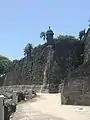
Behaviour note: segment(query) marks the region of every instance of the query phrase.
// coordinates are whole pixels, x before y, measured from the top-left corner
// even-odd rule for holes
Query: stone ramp
[[[48,114],[42,113],[41,111],[35,110],[31,107],[29,103],[28,102],[26,103],[20,104],[17,106],[17,110],[15,114],[14,113],[13,118],[10,119],[13,120],[64,120],[58,117],[53,116]]]
[[[12,119],[13,120],[90,120],[90,107],[78,106],[73,106],[67,105],[69,106],[63,105],[61,105],[61,99],[60,94],[52,94],[38,93],[39,97],[38,97],[34,99],[31,100],[33,101],[28,101],[18,105],[17,108],[17,110]]]
[[[40,96],[40,100],[39,98],[36,102],[32,102],[31,104],[31,108],[32,107],[36,110],[38,110],[42,112],[43,113],[49,114],[54,116],[57,117],[61,118],[65,120],[90,120],[90,106],[81,106],[65,105],[61,105],[61,95],[60,93],[56,94],[41,94],[43,93],[39,94]]]

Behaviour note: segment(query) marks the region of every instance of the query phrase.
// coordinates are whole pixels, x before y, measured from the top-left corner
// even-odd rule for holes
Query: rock
[[[21,100],[25,100],[25,94],[23,92],[19,92],[17,93],[18,95],[18,102],[23,101]]]
[[[36,97],[37,94],[36,93],[33,89],[32,91],[32,98]]]
[[[25,98],[25,100],[28,100],[32,98],[32,91],[26,91],[24,92]]]

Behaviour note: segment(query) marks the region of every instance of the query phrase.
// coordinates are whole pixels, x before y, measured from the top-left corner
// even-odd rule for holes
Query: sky
[[[10,58],[11,60],[15,59],[19,59],[23,57],[23,50],[27,43],[31,43],[35,46],[39,45],[37,44],[42,44],[45,42],[41,39],[40,38],[40,32],[45,31],[47,31],[49,26],[51,26],[51,29],[54,31],[55,35],[54,37],[58,36],[60,34],[66,34],[71,35],[78,36],[79,31],[83,29],[88,27],[88,20],[90,17],[90,0],[0,0],[0,54]]]

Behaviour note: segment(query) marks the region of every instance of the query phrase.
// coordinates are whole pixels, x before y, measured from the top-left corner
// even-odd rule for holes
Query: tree
[[[40,38],[43,38],[44,42],[46,38],[46,33],[45,32],[41,32],[40,34]]]
[[[28,43],[25,48],[24,51],[24,56],[30,57],[33,49],[33,45],[29,43]]]
[[[83,31],[82,29],[79,33],[79,39],[82,40],[85,36],[86,32],[85,34],[85,28]]]
[[[0,60],[0,75],[3,74],[4,74],[5,70],[4,66]]]
[[[0,74],[4,74],[4,73],[8,72],[13,63],[13,62],[6,57],[1,55],[0,56]]]
[[[71,41],[77,39],[73,36],[69,35],[59,35],[57,38],[57,40],[62,41],[60,40]]]

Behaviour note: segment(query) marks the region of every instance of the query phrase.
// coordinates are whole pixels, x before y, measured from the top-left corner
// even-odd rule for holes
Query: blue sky
[[[49,24],[50,25],[56,36],[60,34],[69,34],[77,36],[79,31],[83,29],[88,27],[88,20],[90,16],[90,0],[0,0],[0,54],[4,55],[10,58],[11,59],[19,59],[23,57],[23,50],[24,48],[27,43],[31,43],[35,46],[39,44],[43,44],[44,43],[42,39],[40,39],[40,32],[48,29]]]

